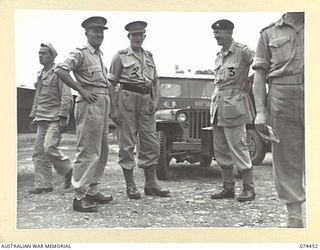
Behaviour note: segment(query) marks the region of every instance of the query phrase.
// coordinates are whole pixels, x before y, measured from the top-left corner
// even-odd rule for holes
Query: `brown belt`
[[[300,85],[304,84],[304,74],[298,74],[294,75],[283,76],[275,77],[270,77],[269,80],[269,84],[284,85]]]
[[[151,92],[151,87],[147,86],[140,87],[126,84],[123,84],[122,87],[123,90],[125,90],[137,93],[144,95],[150,94]]]

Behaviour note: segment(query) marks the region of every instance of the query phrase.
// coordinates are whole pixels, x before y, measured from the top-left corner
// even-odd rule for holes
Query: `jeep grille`
[[[209,110],[205,110],[197,111],[190,110],[188,113],[190,127],[189,128],[189,132],[190,138],[196,139],[200,139],[201,137],[201,128],[210,126],[210,114]]]

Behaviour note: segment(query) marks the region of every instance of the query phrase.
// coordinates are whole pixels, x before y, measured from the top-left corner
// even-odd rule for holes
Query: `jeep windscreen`
[[[166,109],[170,108],[177,109],[192,107],[193,108],[210,108],[210,99],[213,88],[213,81],[208,79],[199,79],[177,78],[173,78],[171,79],[160,79],[160,98],[159,102],[158,109]]]
[[[181,85],[177,83],[161,83],[160,86],[160,95],[161,97],[174,98],[181,97]]]

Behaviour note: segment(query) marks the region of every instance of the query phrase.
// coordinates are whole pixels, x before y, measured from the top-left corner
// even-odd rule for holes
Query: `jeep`
[[[192,164],[199,162],[201,166],[206,167],[210,165],[214,156],[213,144],[212,127],[210,124],[210,99],[213,88],[214,79],[212,75],[194,75],[190,76],[176,75],[159,77],[160,85],[160,97],[156,113],[156,120],[157,134],[160,144],[160,155],[157,167],[157,177],[161,180],[165,180],[169,178],[169,169],[170,161],[174,158],[177,163],[186,161]],[[267,151],[270,151],[270,145],[265,141],[263,141],[255,129],[253,124],[247,124],[247,142],[249,149],[251,158],[254,165],[260,164],[263,160]]]

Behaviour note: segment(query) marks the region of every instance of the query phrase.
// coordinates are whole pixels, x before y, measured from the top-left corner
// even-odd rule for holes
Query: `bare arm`
[[[110,106],[110,117],[112,120],[116,125],[120,125],[121,124],[121,120],[117,105],[116,100],[116,94],[117,96],[116,90],[114,84],[116,83],[111,83],[113,84],[110,84],[109,88]]]
[[[266,121],[266,75],[265,71],[260,69],[256,69],[256,71],[254,75],[253,90],[257,114],[255,120],[255,124],[264,124]]]
[[[110,106],[110,116],[114,123],[118,125],[122,124],[121,123],[121,120],[119,112],[116,101],[117,97],[116,87],[118,83],[123,66],[122,65],[121,59],[118,53],[113,56],[109,71],[108,80],[110,84],[109,88]]]

